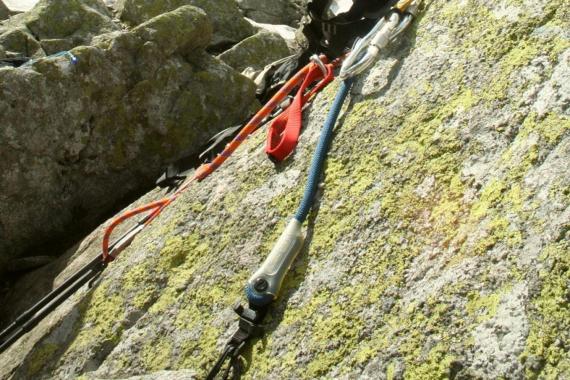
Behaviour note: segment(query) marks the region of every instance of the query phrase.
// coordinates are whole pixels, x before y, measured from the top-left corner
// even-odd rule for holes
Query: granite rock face
[[[185,154],[196,153],[199,146],[220,129],[241,121],[255,104],[255,84],[204,51],[211,39],[212,27],[205,12],[193,6],[184,6],[153,18],[129,31],[115,31],[93,37],[91,46],[78,46],[71,51],[78,60],[74,65],[66,55],[39,59],[26,66],[0,68],[0,142],[0,189],[0,271],[8,260],[30,250],[36,255],[44,254],[45,242],[69,233],[77,225],[88,225],[99,218],[125,196],[150,185],[158,176],[163,166]],[[39,23],[36,30],[50,30]]]
[[[5,49],[15,56],[23,56],[37,58],[64,50],[68,50],[76,46],[89,44],[96,35],[121,29],[113,20],[111,14],[103,2],[99,0],[41,0],[28,12],[22,13],[14,16],[0,25],[0,43]]]
[[[255,70],[261,70],[267,65],[280,59],[292,53],[289,49],[285,40],[276,33],[272,33],[262,30],[254,35],[245,39],[231,48],[225,51],[218,56],[219,59],[240,72],[248,68]]]
[[[550,1],[472,0],[459,2],[427,1],[414,25],[357,80],[337,127],[318,201],[306,226],[306,242],[269,314],[264,336],[245,349],[245,379],[352,378],[375,379],[494,378],[565,379],[570,375],[570,254],[570,109],[570,8],[565,0]],[[231,305],[243,296],[244,282],[263,260],[295,210],[301,196],[312,152],[338,84],[331,84],[305,112],[305,128],[295,155],[276,167],[263,154],[264,130],[257,131],[214,176],[194,185],[171,205],[107,268],[93,289],[83,289],[0,357],[0,378],[22,379],[204,378],[237,323]],[[13,296],[14,301],[39,290],[33,279],[56,275],[56,285],[82,263],[99,254],[103,224],[63,259],[22,280]],[[155,190],[134,203],[132,207],[162,196]],[[16,311],[30,300],[12,302]]]

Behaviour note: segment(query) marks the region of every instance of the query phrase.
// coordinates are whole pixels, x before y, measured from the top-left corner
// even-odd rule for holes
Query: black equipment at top
[[[308,4],[308,18],[303,25],[302,30],[309,42],[308,51],[324,51],[331,59],[342,55],[347,48],[351,46],[357,37],[361,37],[367,34],[379,18],[385,15],[397,1],[393,0],[356,0],[352,1],[334,0],[310,0]],[[347,10],[346,3],[352,3]]]

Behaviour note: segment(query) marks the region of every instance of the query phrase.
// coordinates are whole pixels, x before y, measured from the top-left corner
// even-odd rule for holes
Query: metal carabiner
[[[311,61],[317,65],[319,67],[323,74],[323,77],[326,77],[328,73],[328,71],[324,63],[317,54],[313,54],[310,58],[310,62]]]
[[[419,8],[419,3],[414,2],[408,6],[404,12],[404,16],[398,26],[393,32],[391,38],[391,42],[395,41],[398,36],[404,31],[408,28],[411,23],[416,16]]]
[[[369,33],[362,39],[355,43],[353,50],[343,63],[339,76],[343,80],[347,79],[362,72],[370,66],[376,59],[381,49],[385,47],[390,42],[390,38],[400,21],[400,13],[393,10],[390,14],[381,19]]]
[[[394,41],[411,23],[418,9],[418,2],[411,0],[402,0],[389,14],[382,18],[364,38],[356,41],[350,54],[343,63],[339,76],[343,80],[347,79],[362,72],[370,66],[376,59],[381,49],[385,48],[389,43]]]

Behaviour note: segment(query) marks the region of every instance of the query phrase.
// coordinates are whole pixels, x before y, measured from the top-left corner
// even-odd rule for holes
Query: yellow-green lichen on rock
[[[305,226],[306,242],[266,320],[264,336],[251,342],[244,351],[244,379],[380,378],[393,379],[498,378],[566,378],[569,373],[569,322],[568,204],[570,142],[569,115],[570,52],[567,1],[432,1],[426,1],[416,22],[395,45],[383,53],[379,62],[358,79],[338,123],[316,204]],[[121,378],[163,371],[193,371],[203,379],[237,325],[232,303],[242,299],[244,282],[265,257],[300,201],[310,158],[337,85],[333,84],[317,97],[305,114],[303,131],[295,154],[276,166],[263,155],[264,135],[259,130],[212,177],[193,185],[170,206],[107,268],[96,288],[79,305],[80,316],[71,333],[58,341],[69,349],[55,351],[52,366],[37,373],[47,379],[84,374],[89,378]],[[26,377],[23,369],[43,350],[38,343],[12,372],[15,379]],[[52,340],[64,330],[65,315],[48,336]],[[101,316],[114,313],[113,321]]]

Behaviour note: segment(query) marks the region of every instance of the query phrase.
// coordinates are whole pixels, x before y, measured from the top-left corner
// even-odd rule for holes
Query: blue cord
[[[333,103],[323,127],[318,143],[313,156],[308,178],[303,197],[297,212],[294,217],[301,223],[305,220],[313,204],[318,183],[320,179],[324,163],[333,135],[333,130],[345,99],[353,83],[353,78],[349,78],[342,82]]]
[[[66,51],[62,51],[43,57],[41,57],[37,59],[31,59],[20,66],[21,67],[23,67],[31,65],[39,59],[49,58],[53,58],[57,57],[66,56],[69,58],[71,64],[75,65],[78,61],[78,58],[68,50],[64,50]]]
[[[303,223],[310,211],[313,205],[318,183],[322,174],[324,162],[326,158],[333,136],[333,130],[344,102],[354,81],[352,77],[342,82],[333,102],[322,129],[310,166],[308,178],[303,197],[298,210],[294,217],[298,222]],[[258,292],[249,280],[246,286],[246,295],[250,306],[261,308],[268,306],[274,300],[274,295],[266,291]],[[285,255],[291,255],[293,251],[292,248],[296,245],[292,236],[282,235],[279,239],[280,242],[283,237],[288,240],[287,244],[280,243],[280,254]],[[301,228],[299,223],[297,228]],[[282,248],[287,245],[287,248]]]

